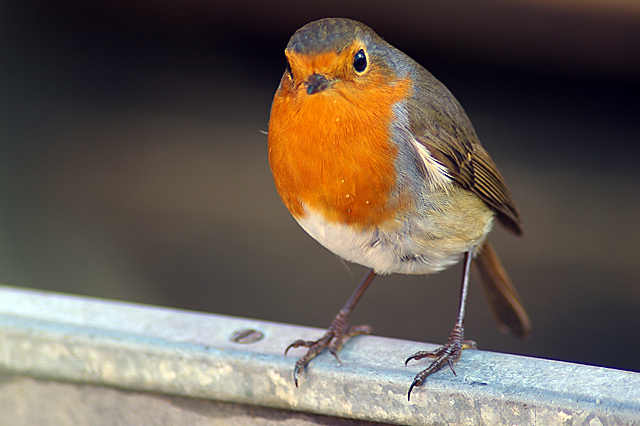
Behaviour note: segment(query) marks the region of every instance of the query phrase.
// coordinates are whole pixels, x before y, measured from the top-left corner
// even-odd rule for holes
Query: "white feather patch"
[[[423,162],[427,176],[426,182],[429,186],[430,190],[434,191],[438,189],[446,189],[451,183],[451,179],[449,175],[447,167],[442,164],[432,157],[431,153],[429,151],[425,146],[414,139],[411,141]]]

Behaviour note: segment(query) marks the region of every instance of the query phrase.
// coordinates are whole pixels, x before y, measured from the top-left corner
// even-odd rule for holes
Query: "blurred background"
[[[363,268],[343,264],[304,233],[287,212],[275,191],[268,164],[266,135],[271,100],[285,66],[283,51],[292,32],[309,21],[330,15],[359,19],[425,66],[451,89],[467,110],[483,142],[503,173],[522,213],[526,235],[519,240],[496,228],[491,237],[528,309],[534,325],[533,335],[525,342],[500,333],[486,310],[478,286],[471,287],[466,332],[484,349],[640,371],[640,166],[640,3],[635,0],[412,1],[234,2],[174,1],[51,1],[0,2],[0,283],[326,328],[366,272]],[[391,276],[378,278],[354,312],[353,323],[369,322],[379,335],[438,343],[447,339],[457,314],[460,266],[434,276]]]

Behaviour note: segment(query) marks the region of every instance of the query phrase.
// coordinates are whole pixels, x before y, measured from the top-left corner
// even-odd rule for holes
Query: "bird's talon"
[[[299,369],[298,365],[296,365],[293,372],[294,383],[296,387],[297,389],[298,387],[298,375]]]
[[[462,350],[467,349],[477,349],[476,342],[469,340],[463,340],[464,331],[462,326],[456,325],[447,342],[436,350],[432,351],[419,351],[407,359],[405,365],[411,360],[418,360],[426,357],[435,358],[428,367],[416,375],[409,389],[409,397],[413,388],[421,385],[428,376],[440,370],[445,364],[449,366],[454,376],[457,377],[457,374],[454,369],[454,363],[458,361],[461,356]]]
[[[370,326],[363,326],[351,327],[339,318],[334,320],[324,335],[319,339],[315,341],[308,341],[298,340],[289,345],[285,351],[285,356],[290,348],[307,347],[308,349],[307,353],[298,360],[294,369],[294,383],[298,388],[298,373],[303,370],[310,361],[326,349],[333,355],[339,364],[342,362],[337,354],[346,339],[361,334],[371,334],[372,330]]]
[[[309,347],[315,343],[317,343],[312,341],[296,340],[288,346],[285,350],[284,355],[286,356],[289,350],[293,348],[305,347]]]
[[[415,386],[419,386],[420,385],[417,380],[418,379],[414,379],[412,383],[409,388],[408,393],[408,401],[410,401],[410,397],[412,390]]]
[[[457,375],[453,367],[453,361],[449,358],[447,358],[447,362],[454,376],[457,377]]]
[[[287,356],[288,351],[293,348],[297,347],[296,344],[298,342],[295,342],[291,344],[285,349],[284,355]]]

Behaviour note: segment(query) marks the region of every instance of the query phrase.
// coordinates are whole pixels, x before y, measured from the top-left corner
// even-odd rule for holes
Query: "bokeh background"
[[[485,349],[640,371],[640,165],[640,3],[634,0],[413,1],[401,2],[327,0],[323,2],[88,1],[48,2],[28,0],[0,4],[0,283],[320,327],[325,328],[364,275],[364,268],[343,264],[304,233],[286,211],[275,191],[268,164],[266,131],[271,100],[284,68],[283,50],[292,32],[309,21],[326,16],[344,16],[362,20],[393,44],[422,63],[453,91],[467,110],[481,138],[505,176],[523,216],[526,237],[517,240],[498,228],[491,236],[533,319],[533,335],[524,343],[499,332],[486,310],[478,286],[471,287],[466,333]],[[378,278],[355,311],[353,323],[369,322],[380,335],[432,342],[445,342],[456,316],[460,266],[432,277],[391,276]]]

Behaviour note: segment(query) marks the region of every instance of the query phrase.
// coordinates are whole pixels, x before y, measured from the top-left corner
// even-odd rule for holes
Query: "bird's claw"
[[[296,362],[293,373],[294,383],[298,388],[298,373],[303,370],[310,361],[327,348],[340,364],[340,360],[336,353],[341,349],[342,345],[351,337],[364,334],[372,334],[373,329],[367,325],[349,326],[347,322],[338,316],[332,322],[329,328],[321,338],[315,341],[298,340],[289,345],[285,351],[285,356],[291,348],[307,347],[308,351]]]
[[[404,362],[406,366],[410,360],[419,360],[426,357],[435,358],[433,362],[425,369],[416,375],[408,391],[408,397],[409,401],[412,390],[416,386],[421,386],[427,377],[439,370],[446,364],[448,365],[455,376],[457,376],[453,367],[453,364],[458,361],[461,356],[462,350],[467,349],[477,349],[477,345],[475,341],[468,340],[464,340],[464,330],[462,326],[456,325],[448,340],[445,344],[433,351],[420,351],[411,356]]]

